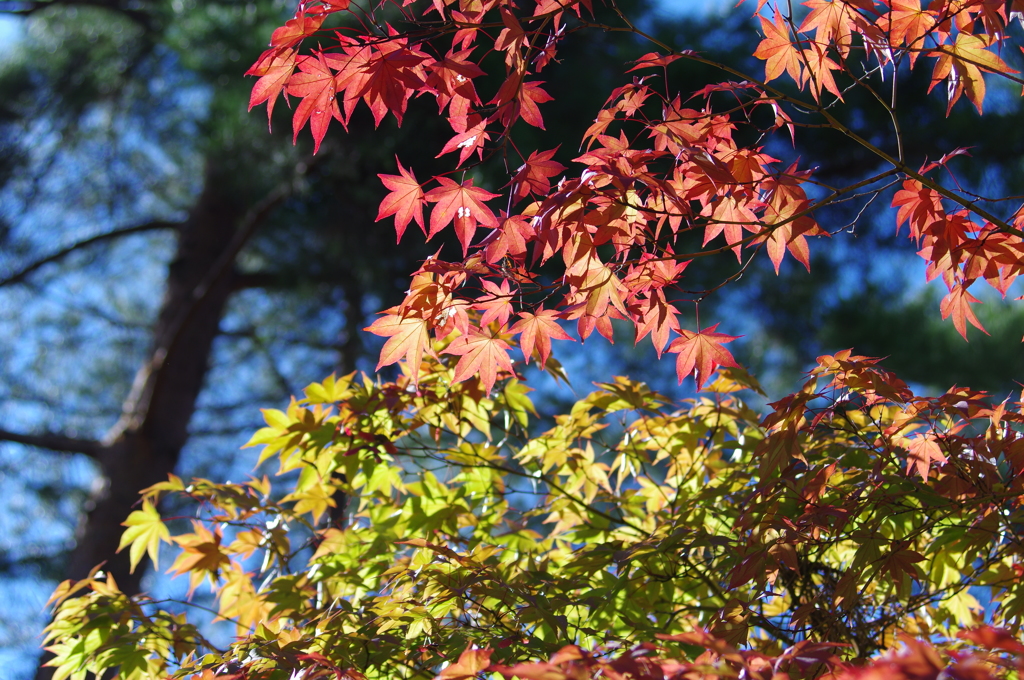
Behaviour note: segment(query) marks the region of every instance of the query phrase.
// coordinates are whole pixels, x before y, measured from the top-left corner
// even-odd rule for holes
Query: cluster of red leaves
[[[611,339],[613,319],[631,323],[637,341],[649,335],[657,352],[676,353],[678,379],[693,375],[701,388],[718,366],[736,365],[725,344],[734,339],[711,328],[684,329],[678,304],[681,299],[697,304],[710,290],[683,290],[683,273],[692,258],[732,251],[740,262],[738,276],[758,251],[765,250],[777,272],[787,253],[809,270],[809,237],[827,235],[811,214],[844,194],[845,190],[812,202],[805,188],[811,171],[774,160],[759,146],[742,146],[735,133],[743,125],[763,135],[796,130],[786,108],[817,111],[829,126],[842,128],[825,106],[825,93],[842,100],[838,75],[852,76],[854,36],[859,36],[861,67],[872,58],[894,72],[902,59],[934,58],[932,85],[948,83],[950,107],[964,92],[981,112],[985,89],[983,73],[1014,74],[993,50],[1004,37],[1008,11],[1024,9],[1024,0],[933,0],[926,8],[917,0],[808,0],[810,12],[799,26],[779,6],[759,17],[765,37],[754,54],[765,61],[767,82],[787,73],[814,101],[803,102],[753,78],[710,85],[691,97],[692,106],[657,85],[677,59],[702,59],[688,52],[645,54],[628,71],[643,73],[613,92],[584,136],[573,171],[553,159],[558,148],[521,151],[512,138],[517,122],[543,129],[541,105],[552,98],[536,75],[552,62],[566,33],[594,20],[591,0],[543,0],[523,10],[510,0],[436,0],[421,7],[413,0],[381,0],[379,7],[395,4],[394,24],[345,2],[304,2],[248,73],[258,77],[249,106],[266,102],[270,113],[279,94],[301,98],[292,115],[295,135],[308,123],[318,149],[332,118],[346,127],[361,100],[379,125],[389,111],[400,124],[412,97],[432,96],[454,135],[439,149],[438,157],[457,152],[461,179],[440,175],[423,182],[399,162],[397,175],[379,175],[389,192],[381,204],[377,220],[393,216],[399,240],[412,221],[431,239],[451,226],[462,246],[462,261],[427,260],[417,272],[403,304],[387,310],[368,330],[387,339],[377,368],[406,360],[415,378],[421,358],[457,330],[457,337],[443,351],[459,357],[455,380],[479,374],[487,391],[501,376],[513,373],[511,347],[518,341],[526,357],[547,362],[552,339],[568,339],[563,324],[574,321],[581,340],[596,331]],[[871,147],[907,179],[893,201],[928,263],[928,277],[942,276],[950,290],[941,310],[964,335],[966,322],[982,327],[968,305],[977,301],[967,290],[976,279],[984,278],[1003,293],[1021,271],[1024,230],[979,210],[969,198],[947,191],[924,174]],[[500,194],[478,187],[465,171],[494,152],[523,159]],[[503,56],[504,77],[488,100],[473,83],[485,74],[481,59],[492,52]],[[559,278],[541,280],[539,265],[558,265]],[[336,12],[347,18],[327,35],[323,23]],[[315,35],[318,47],[300,56],[300,42]],[[688,252],[694,233],[701,238],[697,252]],[[722,114],[716,102],[727,97],[729,108]]]
[[[921,0],[889,0],[885,2],[870,0],[809,0],[803,4],[812,9],[798,27],[776,7],[772,19],[761,15],[760,20],[765,36],[754,55],[766,61],[766,79],[770,81],[786,73],[803,88],[808,87],[817,101],[821,101],[822,89],[842,100],[842,94],[832,74],[848,70],[854,35],[860,37],[868,54],[883,67],[895,65],[906,55],[912,67],[920,56],[935,58],[930,89],[943,82],[947,84],[949,108],[965,93],[981,113],[985,94],[984,73],[1017,74],[991,49],[1001,42],[1007,26],[1007,12],[1018,13],[1024,11],[1023,0],[1004,2],[993,0],[933,0],[924,7]],[[759,13],[768,0],[758,0]]]
[[[841,645],[804,641],[796,644],[775,657],[751,650],[739,650],[728,643],[705,632],[658,636],[666,643],[678,643],[702,650],[692,661],[675,659],[663,649],[651,643],[642,644],[617,656],[590,653],[576,646],[565,646],[546,661],[520,663],[510,667],[490,662],[491,650],[470,648],[438,675],[436,680],[470,680],[484,673],[497,673],[509,680],[556,680],[600,678],[615,680],[723,680],[734,678],[764,679],[818,677],[834,680],[937,680],[941,677],[956,680],[994,680],[1008,670],[1024,671],[1024,645],[1005,630],[984,626],[968,631],[960,636],[965,646],[957,650],[943,650],[927,642],[903,636],[902,646],[859,667],[843,663],[835,653]]]

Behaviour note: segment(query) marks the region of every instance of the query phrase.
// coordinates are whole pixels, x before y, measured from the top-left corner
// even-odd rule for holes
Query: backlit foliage
[[[756,19],[763,37],[749,52],[764,62],[763,78],[647,36],[614,3],[583,0],[410,0],[365,6],[342,2],[303,2],[255,65],[252,106],[292,97],[294,134],[308,125],[318,148],[334,121],[346,128],[358,107],[366,106],[378,126],[389,113],[400,123],[414,97],[433,98],[454,133],[436,152],[453,159],[450,171],[422,181],[398,160],[378,217],[394,219],[399,239],[413,221],[429,238],[453,227],[463,259],[429,258],[413,276],[406,298],[366,329],[385,339],[379,365],[400,367],[396,381],[348,376],[312,385],[284,411],[271,410],[250,443],[285,476],[235,484],[173,478],[147,490],[123,537],[135,566],[173,545],[172,573],[188,576],[190,595],[213,589],[217,617],[235,624],[235,642],[207,640],[186,614],[143,596],[128,598],[103,574],[60,586],[48,639],[58,680],[116,669],[122,678],[472,678],[797,678],[822,676],[937,679],[1017,675],[1024,658],[1017,636],[1024,611],[1021,405],[958,387],[938,397],[918,396],[874,360],[846,351],[820,358],[802,389],[755,414],[739,395],[759,388],[725,346],[734,339],[720,323],[686,328],[677,303],[698,304],[721,285],[733,285],[763,250],[777,272],[787,255],[809,269],[811,244],[851,226],[818,223],[817,209],[843,201],[865,209],[880,197],[897,209],[895,229],[906,225],[932,278],[949,288],[940,310],[964,336],[977,321],[969,288],[981,279],[1005,294],[1022,269],[1024,212],[942,180],[964,149],[947,149],[937,162],[904,157],[896,85],[900,69],[931,69],[930,87],[984,111],[986,76],[1021,81],[1003,58],[1009,19],[1021,1],[811,0],[795,15],[791,3],[758,2]],[[677,404],[626,378],[612,378],[549,422],[536,415],[513,350],[560,376],[551,341],[611,333],[616,318],[675,357],[678,379],[694,376],[699,397]],[[581,140],[557,140],[546,150],[517,143],[523,126],[544,129],[543,105],[556,95],[537,74],[556,65],[561,43],[593,30],[629,32],[652,43],[631,62]],[[771,137],[794,138],[808,125],[846,136],[878,159],[877,173],[851,186],[829,187],[796,162],[782,163],[764,151]],[[841,122],[844,99],[853,88],[865,88],[891,116],[894,148],[879,147]],[[684,274],[694,258],[736,257],[736,271],[713,288],[688,289]],[[695,93],[673,91],[672,73],[695,61],[716,68],[723,76]],[[201,508],[187,525],[159,515],[160,500],[185,495]],[[487,186],[476,165],[498,156],[512,169],[502,186]],[[554,158],[562,145],[580,149],[570,169]]]
[[[1005,632],[975,627],[986,622],[1017,630],[1024,607],[1019,529],[1023,522],[1024,447],[1019,404],[986,405],[982,395],[959,389],[937,398],[921,398],[869,359],[843,354],[822,358],[802,390],[782,401],[762,423],[737,395],[756,386],[740,371],[724,371],[702,397],[677,404],[624,377],[600,386],[550,423],[537,422],[526,386],[513,380],[487,395],[479,378],[454,383],[455,366],[426,361],[416,391],[407,375],[390,384],[349,376],[312,385],[284,411],[266,410],[267,425],[250,442],[294,481],[279,491],[267,477],[236,485],[174,478],[148,490],[125,535],[137,562],[163,544],[177,545],[173,571],[213,586],[218,617],[236,624],[237,641],[221,648],[203,638],[184,616],[168,614],[145,598],[128,599],[103,575],[60,587],[51,635],[60,677],[118,666],[124,678],[189,677],[430,677],[469,648],[470,669],[449,666],[442,678],[466,677],[484,670],[522,678],[564,677],[540,666],[507,668],[555,655],[586,676],[612,661],[671,666],[671,673],[737,676],[746,665],[765,678],[767,659],[794,677],[814,675],[890,647],[901,635],[964,640],[1015,653],[1022,648]],[[153,509],[166,494],[186,495],[201,506],[198,518],[173,537]],[[948,661],[924,642],[902,652],[934,660],[933,677]],[[341,497],[349,499],[347,517],[329,520]]]

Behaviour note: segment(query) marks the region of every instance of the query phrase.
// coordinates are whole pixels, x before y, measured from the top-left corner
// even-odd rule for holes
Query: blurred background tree
[[[448,136],[427,109],[413,106],[404,127],[372,132],[372,120],[357,118],[349,135],[332,134],[315,158],[305,138],[291,145],[288,109],[279,106],[271,136],[260,112],[245,112],[252,81],[241,77],[272,29],[295,10],[292,0],[237,2],[222,0],[37,0],[0,3],[0,226],[0,536],[0,660],[15,678],[33,674],[45,599],[58,579],[81,577],[102,560],[125,590],[168,588],[152,575],[128,574],[126,560],[114,555],[124,520],[142,488],[176,473],[225,479],[251,473],[250,457],[235,452],[259,421],[258,406],[277,406],[307,383],[331,373],[373,368],[375,354],[359,334],[372,314],[399,299],[414,263],[437,249],[412,233],[397,247],[389,223],[373,224],[383,190],[375,174],[394,172],[394,154],[426,176],[434,159],[424,157],[424,135]],[[1005,392],[1007,376],[1021,373],[1021,315],[991,303],[981,310],[993,338],[966,346],[937,315],[938,301],[925,286],[913,250],[884,232],[863,227],[834,239],[868,240],[871,259],[868,281],[841,242],[814,251],[811,275],[786,263],[779,281],[769,269],[753,268],[724,296],[707,301],[729,311],[734,321],[724,332],[746,334],[736,355],[779,397],[814,355],[833,349],[836,338],[862,337],[858,352],[891,356],[886,366],[934,390],[958,383]],[[973,157],[955,161],[977,183],[1020,184],[1023,135],[1015,92],[995,112],[1007,124],[978,127],[974,110],[958,106],[953,118],[964,139],[933,139],[927,124],[945,114],[941,101],[921,98],[906,115],[917,124],[904,132],[908,158],[916,163],[961,144],[974,144]],[[601,40],[569,41],[544,79],[559,96],[543,112],[554,138],[580,138],[567,127],[619,81],[632,46],[609,34]],[[665,5],[638,8],[649,27],[676,46],[705,50],[756,75],[760,69],[747,55],[755,29],[748,10],[727,3],[700,17]],[[587,364],[609,365],[672,393],[673,367],[650,361],[649,346],[624,339],[612,349],[597,341],[588,346],[587,361],[567,367],[575,385],[588,386]],[[876,170],[846,140],[803,132],[799,148],[768,149],[774,157],[813,159],[822,181],[838,182]],[[863,100],[849,123],[878,144],[894,144],[885,111]],[[710,283],[736,268],[726,257],[704,266]],[[821,217],[832,229],[851,222],[859,205]],[[484,168],[497,187],[508,174],[500,157]],[[694,90],[712,77],[695,68],[691,73]],[[563,147],[559,156],[566,166],[577,150]],[[884,215],[888,207],[877,203],[867,214]],[[913,294],[896,294],[913,280]]]

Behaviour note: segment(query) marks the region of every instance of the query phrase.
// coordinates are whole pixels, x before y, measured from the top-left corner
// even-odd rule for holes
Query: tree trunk
[[[245,211],[218,189],[224,185],[208,170],[204,190],[179,232],[175,256],[169,266],[164,295],[155,328],[151,353],[137,373],[130,393],[124,403],[122,416],[92,453],[101,466],[101,483],[87,503],[67,569],[68,579],[83,579],[100,563],[126,594],[138,594],[143,568],[130,573],[128,551],[116,552],[124,529],[122,523],[136,506],[142,489],[166,479],[175,469],[188,436],[188,428],[209,364],[213,342],[218,334],[223,310],[233,288],[234,258],[240,245],[238,238]],[[35,680],[49,680],[54,669],[38,666]]]
[[[82,579],[101,561],[125,593],[138,593],[142,569],[130,574],[127,551],[115,555],[123,529],[122,523],[138,502],[140,490],[165,479],[175,468],[188,437],[188,428],[208,367],[213,342],[218,333],[222,313],[232,289],[233,256],[224,271],[216,271],[231,248],[243,211],[219,192],[215,175],[208,171],[205,189],[179,232],[177,250],[169,268],[163,300],[154,331],[153,349],[146,363],[139,369],[130,394],[124,404],[122,417],[104,439],[97,456],[103,476],[102,484],[88,503],[86,515],[79,528],[68,568],[68,578]]]

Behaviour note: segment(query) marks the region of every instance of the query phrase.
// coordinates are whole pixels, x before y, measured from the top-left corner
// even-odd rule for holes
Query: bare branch
[[[76,251],[96,244],[128,235],[145,232],[178,228],[178,223],[162,221],[154,221],[146,223],[127,227],[96,235],[75,243],[45,257],[28,264],[12,274],[0,280],[0,287],[18,283],[37,270],[46,265],[59,260]]]
[[[18,16],[27,16],[48,8],[60,5],[69,6],[91,6],[119,13],[139,25],[148,32],[154,29],[152,16],[146,11],[115,0],[0,0],[0,13]]]
[[[49,432],[38,434],[22,434],[0,429],[0,441],[5,441],[37,447],[60,453],[77,453],[96,458],[103,447],[99,441],[88,439],[82,439]]]

